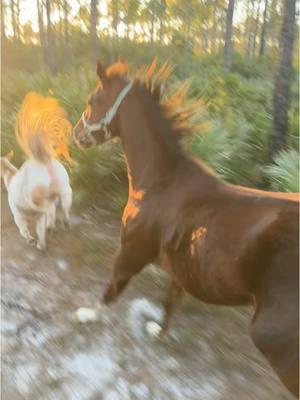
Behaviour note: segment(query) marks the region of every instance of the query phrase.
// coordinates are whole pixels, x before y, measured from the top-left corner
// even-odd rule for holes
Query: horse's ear
[[[104,82],[106,78],[106,70],[102,63],[98,60],[97,62],[97,66],[96,71],[97,75],[102,82]]]
[[[12,160],[12,159],[14,155],[14,153],[12,149],[11,151],[7,153],[4,157],[5,158],[9,161]]]
[[[122,56],[118,56],[117,63],[116,62],[117,70],[118,74],[121,75],[127,75],[129,70],[128,64]]]

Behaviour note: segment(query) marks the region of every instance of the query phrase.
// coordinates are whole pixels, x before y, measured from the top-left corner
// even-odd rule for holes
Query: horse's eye
[[[100,100],[101,96],[98,94],[90,96],[87,103],[89,104],[87,105],[92,105],[96,103]]]
[[[94,104],[95,104],[95,100],[94,96],[90,96],[88,99],[88,105],[91,106]]]

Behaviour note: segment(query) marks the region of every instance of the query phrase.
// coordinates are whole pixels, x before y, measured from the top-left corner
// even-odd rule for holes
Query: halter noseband
[[[123,89],[118,96],[115,102],[112,106],[106,113],[104,117],[97,123],[91,124],[88,123],[85,116],[85,110],[83,113],[81,118],[84,127],[87,131],[86,136],[94,142],[95,142],[95,138],[92,134],[93,131],[103,130],[105,134],[105,139],[107,140],[111,138],[112,134],[110,130],[109,131],[109,126],[116,114],[122,102],[132,87],[134,82],[129,82]]]

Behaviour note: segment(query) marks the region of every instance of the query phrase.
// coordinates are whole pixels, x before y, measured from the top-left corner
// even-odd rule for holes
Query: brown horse
[[[298,195],[260,191],[227,184],[216,177],[204,166],[187,155],[180,143],[180,136],[189,129],[185,120],[191,109],[184,110],[182,104],[184,89],[180,89],[169,101],[163,101],[160,90],[166,77],[170,72],[166,64],[155,74],[155,63],[139,76],[129,79],[127,64],[120,61],[106,70],[98,62],[97,71],[100,83],[89,98],[87,107],[74,130],[74,141],[82,147],[88,147],[116,136],[120,136],[126,157],[129,183],[129,199],[122,218],[121,247],[114,265],[113,277],[107,287],[103,299],[106,304],[115,300],[133,276],[142,270],[144,266],[158,259],[162,267],[170,273],[175,283],[166,306],[168,311],[173,309],[173,298],[178,298],[182,288],[200,300],[217,305],[233,305],[254,304],[255,310],[251,325],[251,336],[258,349],[264,354],[282,381],[294,395],[298,394]]]

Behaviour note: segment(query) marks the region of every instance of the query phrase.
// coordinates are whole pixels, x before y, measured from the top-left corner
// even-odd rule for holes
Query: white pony
[[[56,100],[42,97],[34,93],[29,93],[25,99],[18,119],[17,130],[17,138],[22,148],[29,158],[19,170],[9,162],[12,154],[1,158],[1,175],[8,192],[8,202],[21,236],[25,238],[28,244],[35,245],[41,250],[46,249],[46,228],[55,229],[57,213],[66,227],[69,223],[69,213],[72,203],[72,191],[66,169],[55,157],[63,154],[70,162],[70,158],[67,148],[67,135],[71,133],[71,125],[67,120],[63,111],[59,106]],[[31,235],[29,227],[32,222],[35,226],[37,240]]]

